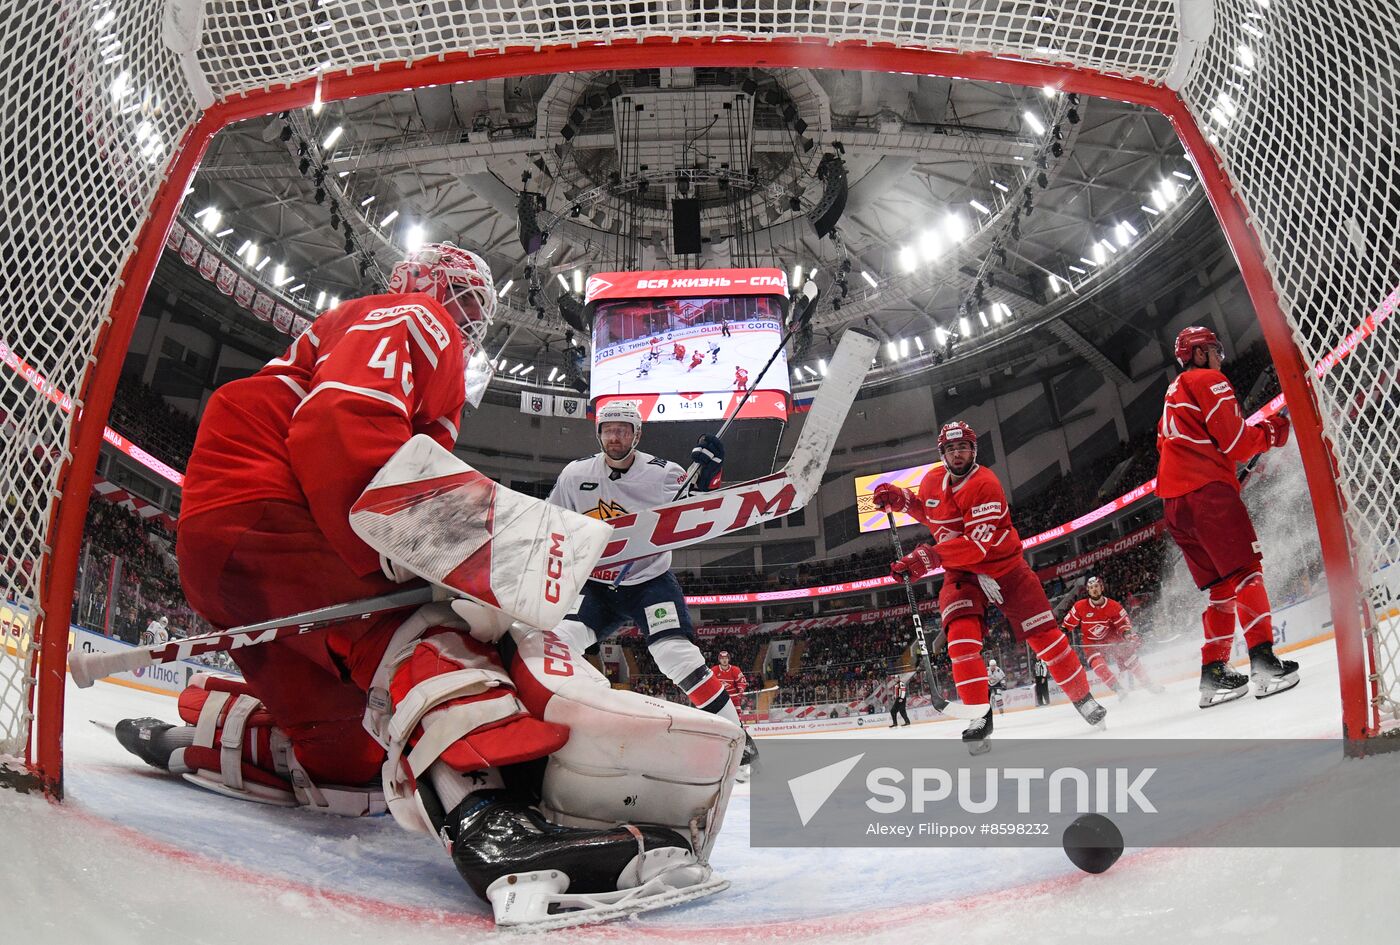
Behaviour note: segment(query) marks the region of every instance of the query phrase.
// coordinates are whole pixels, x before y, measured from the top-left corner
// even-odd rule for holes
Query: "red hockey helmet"
[[[1211,329],[1200,326],[1191,326],[1181,330],[1176,338],[1175,347],[1175,356],[1180,364],[1184,367],[1192,362],[1195,350],[1200,347],[1213,346],[1224,361],[1224,351],[1218,337]]]
[[[950,445],[967,443],[976,448],[977,437],[970,425],[963,421],[951,421],[941,427],[938,437],[937,444],[940,454]]]
[[[496,295],[490,268],[483,258],[475,253],[445,242],[427,244],[412,252],[392,270],[388,286],[392,292],[419,292],[429,295],[443,305],[464,333],[473,350],[478,349],[484,339],[496,307]],[[479,315],[464,308],[462,302],[468,297],[475,298]]]

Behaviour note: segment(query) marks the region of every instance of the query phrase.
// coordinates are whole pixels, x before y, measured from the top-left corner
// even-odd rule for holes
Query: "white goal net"
[[[1400,44],[1400,10],[1392,0],[980,0],[825,2],[814,0],[640,0],[631,3],[530,0],[15,0],[2,24],[4,155],[0,160],[0,476],[6,509],[0,523],[5,633],[0,655],[0,753],[24,756],[45,781],[57,784],[64,651],[74,562],[101,424],[155,259],[197,157],[218,122],[306,105],[320,76],[325,98],[497,75],[676,65],[761,65],[914,71],[1061,87],[1145,102],[1167,103],[1219,206],[1232,193],[1252,234],[1226,226],[1266,328],[1274,312],[1274,356],[1292,340],[1295,378],[1290,398],[1324,535],[1342,658],[1347,734],[1370,732],[1400,700],[1400,636],[1387,568],[1396,562],[1399,338],[1391,318],[1400,288]]]

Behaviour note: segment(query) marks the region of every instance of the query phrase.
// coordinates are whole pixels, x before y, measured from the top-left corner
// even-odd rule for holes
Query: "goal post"
[[[63,702],[69,618],[84,516],[105,421],[140,306],[189,181],[215,132],[232,122],[311,104],[437,84],[537,74],[689,66],[839,69],[914,73],[1061,89],[1149,106],[1168,116],[1192,161],[1237,260],[1288,401],[1316,514],[1328,580],[1341,676],[1342,735],[1362,740],[1378,733],[1400,699],[1400,627],[1383,572],[1400,561],[1395,463],[1400,427],[1389,405],[1400,348],[1389,314],[1400,288],[1400,177],[1392,110],[1400,94],[1400,63],[1385,39],[1400,28],[1400,13],[1383,0],[1338,4],[1301,0],[1282,12],[1263,0],[1054,0],[1032,5],[985,0],[897,0],[860,5],[784,0],[745,5],[716,0],[621,5],[482,0],[476,3],[270,0],[255,4],[202,3],[197,0],[22,0],[3,29],[10,52],[4,70],[12,158],[1,168],[0,271],[6,314],[0,337],[10,370],[0,369],[6,419],[0,480],[15,511],[0,527],[6,581],[28,611],[26,629],[0,649],[0,753],[18,754],[48,791],[61,791]],[[1332,355],[1359,326],[1370,336],[1338,358]]]

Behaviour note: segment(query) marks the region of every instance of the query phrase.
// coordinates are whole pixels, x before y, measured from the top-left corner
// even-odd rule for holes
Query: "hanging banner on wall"
[[[521,391],[520,412],[536,416],[550,416],[553,411],[553,396],[537,392]]]

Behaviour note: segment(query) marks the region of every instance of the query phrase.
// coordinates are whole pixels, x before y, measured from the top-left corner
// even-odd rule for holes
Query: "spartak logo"
[[[597,276],[592,276],[588,278],[586,296],[590,297],[597,293],[603,292],[613,287],[614,283]]]

